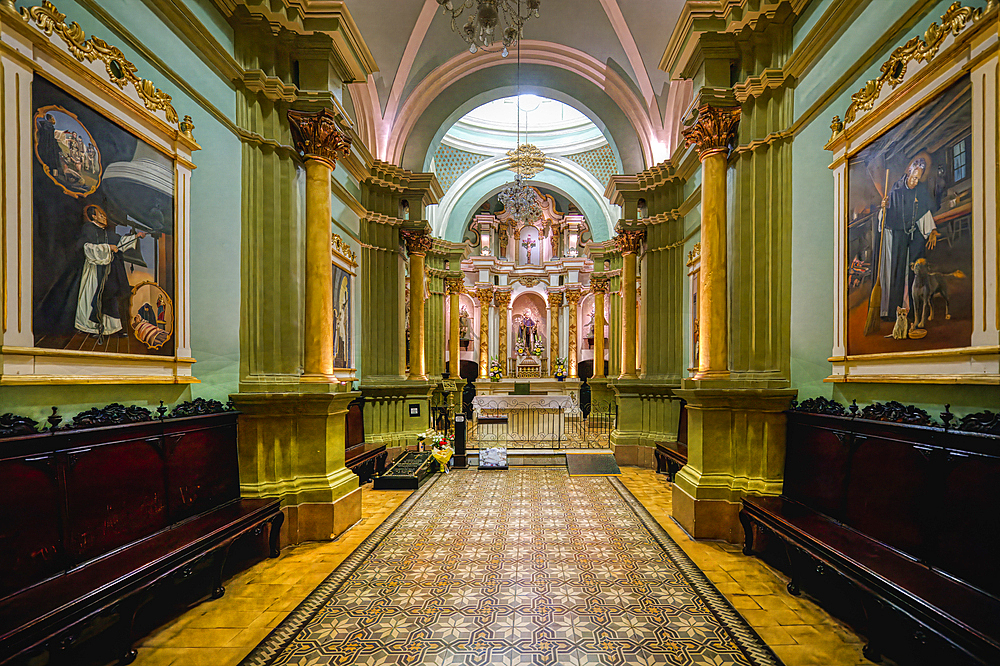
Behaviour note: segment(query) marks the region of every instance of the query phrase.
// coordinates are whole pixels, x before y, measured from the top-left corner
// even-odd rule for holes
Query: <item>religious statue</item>
[[[589,314],[589,319],[586,325],[585,329],[586,333],[584,337],[587,338],[594,338],[595,322],[595,310],[591,310]]]
[[[529,310],[525,309],[518,328],[517,338],[519,347],[525,349],[530,355],[538,337],[537,324],[532,318]]]
[[[531,236],[527,236],[520,244],[526,249],[526,264],[531,264],[531,254],[532,248],[536,247],[536,243]]]
[[[461,306],[459,316],[459,340],[472,340],[471,331],[471,318],[465,306]]]

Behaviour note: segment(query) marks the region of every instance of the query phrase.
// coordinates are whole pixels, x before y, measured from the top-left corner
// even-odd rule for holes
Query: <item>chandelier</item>
[[[522,35],[524,23],[532,17],[539,17],[540,0],[525,0],[527,12],[521,15],[521,0],[464,0],[456,4],[450,0],[437,0],[438,4],[443,7],[443,13],[451,15],[451,28],[469,44],[469,53],[475,53],[481,48],[487,49],[493,45],[499,30],[503,47],[501,54],[503,58],[508,56],[508,48],[517,44]],[[471,9],[475,4],[475,11],[470,11],[467,22],[460,28],[457,20],[467,9]]]
[[[513,183],[511,183],[500,192],[498,197],[506,212],[516,221],[530,224],[539,220],[542,216],[542,211],[538,201],[536,191],[523,183],[521,174],[517,174]]]

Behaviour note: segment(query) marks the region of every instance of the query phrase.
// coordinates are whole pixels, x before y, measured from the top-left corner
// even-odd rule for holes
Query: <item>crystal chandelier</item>
[[[529,186],[524,185],[521,175],[517,174],[514,181],[506,187],[499,193],[498,197],[504,208],[515,221],[532,224],[542,217],[542,211],[537,199],[536,191]]]
[[[515,174],[514,182],[506,186],[499,194],[498,198],[512,219],[520,223],[532,224],[542,217],[542,212],[534,189],[524,184],[523,175],[526,170],[531,178],[544,168],[544,155],[533,146],[520,144],[521,99],[520,92],[520,50],[518,42],[516,79],[517,91],[517,132],[516,139],[517,145],[514,151],[508,152],[508,159]],[[541,155],[541,162],[537,160]],[[529,149],[527,154],[524,149]],[[539,165],[538,169],[532,168]]]
[[[469,51],[474,54],[481,48],[486,49],[493,45],[499,29],[503,46],[501,56],[508,57],[508,48],[517,44],[521,37],[524,23],[532,17],[539,17],[540,0],[525,0],[526,13],[521,14],[521,1],[501,0],[465,0],[456,4],[451,0],[436,0],[442,6],[444,14],[451,14],[451,29],[457,33],[470,45]],[[475,4],[475,11],[471,11],[464,26],[459,27],[458,19],[467,9],[471,9]]]

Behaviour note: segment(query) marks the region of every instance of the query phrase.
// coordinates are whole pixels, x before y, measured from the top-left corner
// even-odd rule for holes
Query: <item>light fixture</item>
[[[520,143],[521,100],[520,77],[520,50],[518,41],[517,48],[517,64],[516,75],[517,97],[517,124],[516,149],[507,153],[511,171],[515,171],[515,180],[500,192],[498,198],[512,219],[520,223],[532,224],[542,217],[542,211],[537,199],[536,191],[523,183],[523,175],[528,172],[528,177],[532,177],[544,168],[544,154],[534,146],[527,144],[523,146]]]
[[[460,35],[469,45],[469,51],[474,54],[481,48],[487,49],[493,45],[499,28],[503,47],[501,53],[502,57],[507,57],[509,48],[517,44],[522,36],[524,22],[533,17],[539,17],[540,0],[525,0],[526,13],[522,15],[522,5],[520,0],[513,2],[509,0],[465,0],[456,4],[449,0],[437,0],[445,14],[451,14],[451,29]],[[475,5],[475,11],[470,11],[467,22],[459,28],[458,19],[467,9],[471,10]]]

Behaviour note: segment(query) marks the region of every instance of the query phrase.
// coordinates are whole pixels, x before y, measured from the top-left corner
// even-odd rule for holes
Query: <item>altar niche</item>
[[[513,353],[509,363],[514,377],[541,377],[546,375],[547,354],[548,310],[543,296],[533,291],[523,291],[513,299],[510,311],[499,315],[509,317],[508,331],[512,338],[508,347]]]
[[[545,255],[551,254],[545,252],[548,241],[543,238],[541,230],[532,225],[527,225],[520,229],[518,236],[517,263],[520,266],[533,265],[539,265],[549,257]]]

